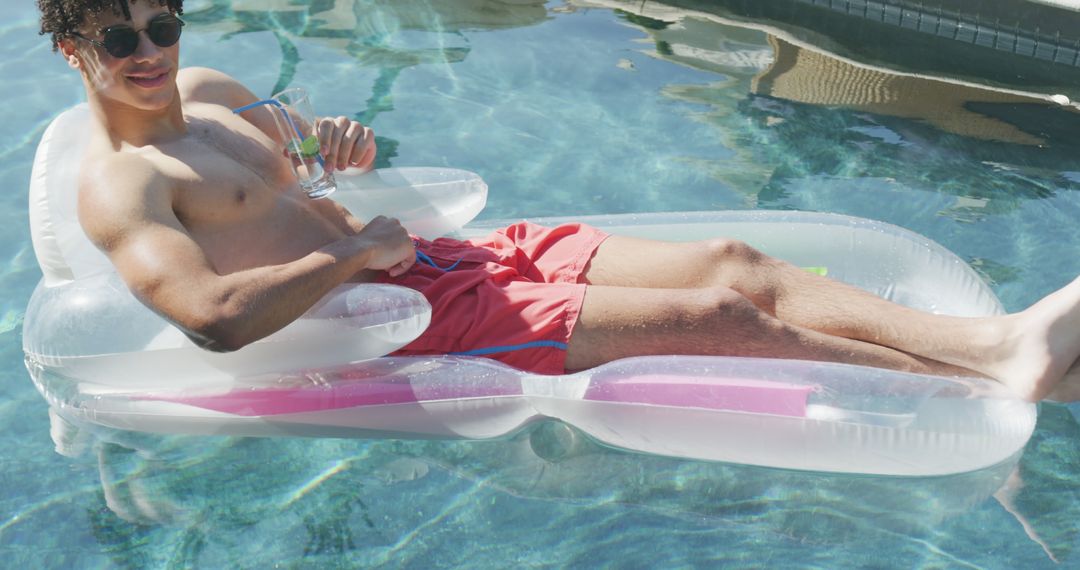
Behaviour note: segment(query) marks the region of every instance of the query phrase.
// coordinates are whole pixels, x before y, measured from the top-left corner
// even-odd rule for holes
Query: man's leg
[[[640,355],[682,354],[779,358],[840,362],[915,372],[948,375],[971,373],[949,365],[923,359],[879,345],[830,335],[784,322],[767,313],[736,291],[722,287],[674,289],[611,287],[593,285],[589,287],[569,343],[565,367],[569,370],[587,369],[616,359]]]
[[[972,319],[949,319],[914,310],[888,301],[852,286],[816,275],[765,254],[739,241],[719,239],[705,242],[671,243],[612,236],[598,249],[584,276],[586,284],[655,288],[692,288],[716,286],[731,288],[749,299],[762,310],[787,323],[828,334],[882,345],[925,356],[927,351],[939,352],[941,343],[933,340],[942,333],[953,338],[958,331],[968,336],[961,355],[948,355],[951,361],[970,361],[970,349],[996,345],[995,327],[971,327]],[[961,327],[961,331],[941,330],[945,324]],[[936,345],[930,350],[924,349],[921,344]]]
[[[601,286],[680,289],[691,288],[726,287],[740,294],[764,312],[793,327],[888,347],[927,359],[969,369],[1005,382],[1026,397],[1041,398],[1051,389],[1080,354],[1080,281],[1074,282],[1023,313],[997,318],[958,318],[928,314],[895,304],[859,289],[806,272],[787,263],[765,255],[741,242],[728,240],[688,243],[670,243],[613,236],[600,246],[583,276],[585,283]]]

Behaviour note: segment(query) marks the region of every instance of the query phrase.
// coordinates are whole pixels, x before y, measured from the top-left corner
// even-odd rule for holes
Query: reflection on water
[[[1080,467],[1080,427],[1060,421],[1069,413],[1064,407],[1049,407],[1039,421],[1055,424],[1037,431],[1027,455],[1051,448],[1068,454],[1052,462],[1014,458],[991,468],[957,476],[922,478],[840,476],[688,461],[622,452],[600,446],[560,422],[543,422],[504,440],[473,442],[314,440],[157,436],[70,424],[53,413],[53,436],[59,453],[97,464],[101,487],[93,492],[107,509],[87,508],[84,515],[95,540],[118,567],[146,567],[155,558],[168,560],[172,567],[219,567],[242,556],[248,565],[275,561],[339,564],[348,559],[369,565],[446,555],[417,537],[464,527],[479,533],[494,525],[506,541],[530,539],[502,527],[570,524],[590,510],[618,504],[621,517],[636,512],[708,531],[724,529],[726,538],[824,548],[824,552],[849,547],[873,555],[875,544],[890,552],[920,552],[932,543],[943,557],[958,549],[948,541],[952,518],[977,519],[1008,511],[1036,549],[1050,559],[1069,560],[1080,528],[1076,514],[1080,490],[1060,486]],[[592,516],[581,530],[600,542],[609,539],[609,522]],[[24,532],[42,531],[51,523],[47,509],[18,521]],[[1017,546],[999,543],[1004,537],[984,536],[978,549],[992,552]],[[750,549],[746,563],[759,561],[760,549]],[[276,537],[273,541],[251,544],[249,536]],[[568,520],[534,520],[552,512]],[[477,553],[471,562],[501,560]]]
[[[103,499],[110,512],[88,512],[98,541],[118,548],[117,562],[129,561],[138,544],[154,533],[172,533],[181,550],[172,561],[180,565],[205,563],[212,543],[257,528],[262,520],[287,520],[296,535],[288,555],[306,559],[376,548],[408,532],[415,520],[394,520],[386,515],[396,511],[385,499],[403,493],[446,495],[446,488],[467,484],[471,490],[438,512],[423,513],[420,523],[445,519],[482,492],[493,497],[507,494],[527,499],[620,504],[713,526],[737,520],[752,526],[755,533],[770,533],[806,544],[835,547],[867,534],[898,535],[914,541],[930,538],[945,520],[970,511],[994,496],[1008,506],[1025,525],[1037,513],[1025,508],[1017,457],[988,469],[958,476],[923,478],[839,476],[697,462],[621,452],[599,446],[564,424],[544,421],[506,440],[482,442],[334,442],[339,458],[327,463],[325,454],[290,453],[304,444],[295,440],[165,437],[72,425],[53,413],[53,435],[59,452],[76,457],[88,453],[97,459]],[[425,500],[418,496],[414,503],[421,510]]]
[[[846,58],[827,50],[836,44],[818,35],[824,46],[794,40],[772,20],[733,19],[708,12],[686,10],[658,2],[638,3],[631,0],[575,0],[573,5],[614,7],[624,12],[628,21],[644,29],[655,41],[655,56],[683,65],[742,79],[751,74],[748,92],[798,103],[847,109],[924,122],[948,133],[991,141],[1032,146],[1075,145],[1071,127],[1080,126],[1080,108],[1063,98],[1064,105],[1047,95],[961,82],[952,76],[929,76],[924,68],[905,73]],[[723,81],[715,87],[731,91],[731,85]],[[763,49],[762,40],[768,41],[769,49]]]
[[[369,125],[382,113],[393,112],[393,86],[403,71],[416,66],[432,64],[448,65],[463,62],[471,50],[462,32],[469,30],[501,29],[532,25],[544,20],[547,15],[543,0],[458,0],[451,3],[420,0],[335,0],[306,3],[283,0],[256,2],[241,0],[212,0],[191,7],[185,11],[184,19],[206,31],[220,33],[223,40],[244,33],[272,32],[280,48],[281,60],[278,76],[269,95],[282,91],[293,84],[301,58],[298,42],[315,41],[333,50],[348,55],[357,67],[376,69],[378,74],[372,92],[363,109],[352,114],[351,118]],[[374,168],[388,168],[397,155],[398,141],[379,135],[375,138],[379,150]],[[402,41],[400,34],[410,31],[424,32]]]
[[[752,87],[754,93],[801,103],[838,107],[895,117],[901,117],[923,121],[945,132],[992,141],[1028,145],[1045,145],[1048,141],[1036,133],[1024,132],[1023,126],[1009,123],[986,112],[976,112],[1000,106],[1036,105],[1046,106],[1046,101],[1034,97],[957,84],[911,75],[897,75],[843,61],[822,53],[802,48],[774,36],[768,37],[775,54],[775,61],[767,70],[755,77]]]
[[[353,57],[359,65],[377,67],[386,76],[381,79],[385,89],[380,95],[386,96],[394,77],[403,69],[417,65],[435,63],[449,64],[463,61],[470,50],[464,38],[433,38],[430,45],[395,45],[395,35],[402,31],[415,30],[452,36],[467,30],[501,29],[537,24],[547,17],[544,0],[456,0],[452,2],[431,2],[424,0],[332,0],[328,2],[301,3],[288,0],[274,0],[267,2],[252,2],[241,0],[212,0],[211,5],[187,10],[185,19],[208,30],[218,30],[225,37],[239,34],[269,31],[277,38],[282,54],[281,70],[273,91],[278,92],[291,84],[300,58],[296,43],[299,38],[320,40],[329,46]]]
[[[803,14],[804,6],[782,10],[762,5],[792,3],[601,0],[571,0],[576,8],[604,7],[618,10],[626,21],[648,35],[653,48],[644,52],[653,57],[718,75],[710,84],[668,84],[664,96],[708,109],[693,118],[714,126],[723,144],[735,153],[730,159],[693,164],[714,178],[745,194],[748,207],[841,210],[856,196],[886,196],[912,190],[955,196],[955,202],[935,211],[911,213],[912,217],[942,216],[967,224],[1019,211],[1027,201],[1050,199],[1059,191],[1080,189],[1080,184],[1067,174],[1080,169],[1080,108],[1068,99],[1051,95],[1067,91],[1080,70],[1060,74],[1061,84],[1041,86],[1042,91],[1005,88],[988,79],[945,75],[928,59],[926,68],[914,68],[907,52],[895,51],[900,63],[881,59],[885,54],[868,46],[875,41],[869,37],[863,50],[846,50],[838,39],[866,22],[835,27],[836,10]],[[998,285],[1015,280],[1022,271],[997,261],[973,257],[971,261]],[[936,59],[952,60],[966,44],[956,44]],[[920,34],[897,25],[892,33]],[[989,49],[989,57],[1001,59],[1000,50]],[[794,13],[806,16],[794,25]]]
[[[1078,101],[1080,94],[1080,10],[1048,6],[1043,2],[1008,0],[774,0],[766,3],[752,0],[665,0],[662,4],[732,19],[829,51],[839,57],[900,72],[929,74],[1006,89],[1031,91],[1047,95],[1062,94]]]

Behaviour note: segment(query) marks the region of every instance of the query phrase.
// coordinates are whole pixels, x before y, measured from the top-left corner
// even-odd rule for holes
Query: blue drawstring
[[[463,259],[460,258],[447,268],[440,267],[435,261],[422,251],[416,250],[416,256],[418,260],[424,263],[442,271],[447,272],[454,270]]]
[[[440,267],[430,256],[419,250],[420,243],[418,239],[413,239],[413,243],[417,260],[441,271],[448,272],[456,268],[463,258],[460,258],[447,268]]]
[[[516,345],[496,346],[471,350],[456,352],[450,352],[449,355],[462,356],[483,356],[500,353],[510,352],[527,349],[538,348],[553,348],[566,351],[568,347],[567,343],[552,341],[542,340],[540,341],[534,341]]]
[[[259,101],[234,109],[232,113],[237,114],[265,105],[270,105],[275,107],[281,112],[289,126],[291,126],[299,140],[303,141],[305,138],[299,128],[295,123],[283,104],[275,99],[268,99]],[[321,167],[325,168],[324,160],[320,153],[316,153],[315,157]]]

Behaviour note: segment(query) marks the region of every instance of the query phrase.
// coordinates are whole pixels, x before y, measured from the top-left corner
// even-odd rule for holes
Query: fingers
[[[389,276],[395,277],[399,276],[407,272],[415,263],[415,254],[414,254],[388,270]]]
[[[408,233],[396,218],[385,218],[379,215],[378,219],[393,228],[394,237],[399,239],[403,249],[400,253],[405,256],[395,265],[387,269],[388,273],[395,278],[405,273],[416,263],[416,254],[415,245]]]
[[[342,148],[342,140],[346,132],[349,125],[349,121],[345,116],[341,116],[331,119],[323,119],[319,121],[319,138],[322,143],[321,151],[326,165],[336,168],[337,162],[337,158]],[[345,149],[351,149],[347,145]]]
[[[318,128],[318,135],[322,145],[321,149],[325,163],[338,170],[343,170],[351,166],[368,169],[374,161],[376,150],[373,130],[343,116],[331,119],[326,118],[319,121]]]
[[[400,220],[394,217],[390,217],[383,215],[377,215],[372,218],[369,224],[373,224],[377,223],[382,224],[388,224],[400,228],[403,232],[405,228],[401,225]]]
[[[359,132],[359,137],[346,166],[350,166],[366,170],[370,169],[374,162],[377,150],[374,134],[373,130],[358,123],[354,123]]]

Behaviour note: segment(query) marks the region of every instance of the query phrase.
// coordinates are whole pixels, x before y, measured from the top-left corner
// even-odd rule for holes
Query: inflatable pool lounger
[[[615,361],[592,370],[560,376],[535,375],[475,357],[386,357],[424,332],[431,310],[421,294],[401,287],[363,284],[340,287],[293,324],[232,354],[203,351],[132,296],[103,255],[83,235],[75,214],[75,178],[86,135],[87,109],[83,105],[61,114],[45,133],[37,154],[31,189],[31,219],[35,249],[45,275],[30,300],[23,326],[26,365],[39,391],[61,417],[120,429],[159,433],[334,437],[450,438],[488,439],[507,436],[540,419],[558,419],[610,446],[653,454],[796,469],[891,475],[943,475],[992,466],[1020,452],[1035,427],[1036,408],[991,381],[919,375],[834,363],[705,356],[651,356]],[[765,252],[913,308],[958,316],[983,316],[1003,313],[997,297],[964,261],[924,237],[887,224],[843,216],[800,212],[747,211],[577,217],[614,234],[681,241],[723,237],[743,240]],[[469,222],[485,205],[487,187],[476,174],[450,169],[408,168],[340,175],[337,199],[362,219],[379,213],[398,216],[411,231],[427,238],[454,231],[466,237],[484,234],[505,222]],[[565,220],[532,220],[550,225]]]

